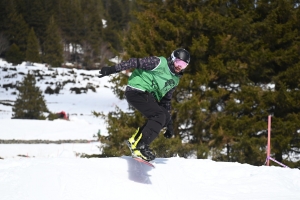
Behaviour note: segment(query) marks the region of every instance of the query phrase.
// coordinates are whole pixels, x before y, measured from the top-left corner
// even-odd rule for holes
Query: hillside
[[[96,142],[96,135],[101,133],[103,135],[107,134],[105,121],[92,115],[92,111],[102,112],[106,114],[117,106],[126,111],[128,102],[117,99],[110,89],[109,77],[98,79],[99,70],[91,71],[77,69],[57,68],[49,68],[42,64],[25,62],[20,65],[14,66],[0,59],[0,124],[1,128],[0,135],[0,158],[14,158],[25,155],[29,157],[56,157],[64,154],[75,157],[81,154],[100,154],[99,142]],[[17,97],[17,91],[16,86],[29,71],[36,75],[37,85],[43,93],[48,108],[51,112],[56,113],[63,111],[69,114],[70,120],[41,121],[23,120],[11,120],[12,114],[12,106]],[[58,93],[49,94],[45,91],[53,91],[59,87]],[[47,144],[44,148],[40,148],[41,144]]]
[[[127,103],[116,98],[109,88],[108,78],[100,79],[96,77],[99,71],[90,71],[67,69],[60,69],[50,70],[42,65],[28,66],[24,64],[14,67],[0,60],[0,128],[0,188],[1,200],[64,200],[133,199],[137,198],[154,200],[181,199],[234,200],[246,199],[277,200],[298,200],[300,195],[300,171],[296,169],[283,168],[279,167],[255,166],[237,163],[215,162],[208,159],[186,159],[178,157],[168,158],[158,158],[154,160],[155,169],[134,161],[127,155],[111,158],[81,158],[81,154],[100,154],[102,145],[96,140],[97,133],[106,134],[105,122],[91,115],[92,110],[106,113],[113,110],[117,104],[122,109],[127,109]],[[38,86],[44,91],[49,85],[53,90],[57,82],[64,83],[67,79],[72,81],[65,84],[58,94],[44,94],[49,109],[53,112],[59,112],[63,110],[70,114],[70,120],[41,121],[37,120],[11,120],[11,107],[16,97],[16,89],[12,87],[3,88],[8,84],[14,85],[30,70],[38,70],[43,76],[38,82]],[[76,87],[86,87],[87,85],[95,87],[95,91],[88,89],[85,93],[77,94],[69,89]]]
[[[105,77],[100,79],[96,76],[99,75],[99,70],[90,71],[77,69],[57,68],[48,68],[41,64],[36,63],[32,64],[29,64],[25,62],[20,65],[14,66],[0,59],[0,119],[10,119],[12,114],[11,107],[16,99],[16,85],[23,80],[24,75],[30,71],[35,74],[37,82],[36,86],[42,90],[48,107],[51,112],[56,112],[65,111],[70,115],[70,119],[80,119],[93,124],[98,124],[103,134],[107,131],[104,127],[104,121],[99,118],[95,118],[92,114],[92,111],[102,112],[106,114],[117,106],[124,110],[127,110],[127,102],[117,99],[110,89],[109,77]],[[59,88],[57,93],[49,94],[57,88]]]

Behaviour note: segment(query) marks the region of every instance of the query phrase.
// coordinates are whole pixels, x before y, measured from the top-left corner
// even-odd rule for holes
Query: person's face
[[[185,62],[179,59],[175,59],[174,64],[174,69],[176,73],[180,73],[179,72],[187,67],[188,63]]]

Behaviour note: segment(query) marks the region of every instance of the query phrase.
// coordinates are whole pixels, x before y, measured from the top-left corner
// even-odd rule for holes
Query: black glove
[[[165,131],[164,136],[166,138],[172,138],[172,137],[174,134],[173,127],[173,123],[171,119],[167,126],[167,130]]]
[[[115,66],[111,66],[113,67],[102,67],[100,71],[99,72],[101,75],[97,77],[101,78],[105,76],[107,76],[111,74],[116,73],[116,71]]]

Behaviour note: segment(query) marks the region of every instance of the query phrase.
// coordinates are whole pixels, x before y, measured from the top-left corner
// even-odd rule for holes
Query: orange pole
[[[268,134],[267,149],[267,166],[269,166],[270,150],[271,152],[270,148],[271,149],[270,143],[271,137],[271,115],[269,115],[268,118]]]

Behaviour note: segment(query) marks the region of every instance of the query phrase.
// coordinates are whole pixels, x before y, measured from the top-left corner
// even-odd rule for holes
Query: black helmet
[[[172,52],[171,57],[172,61],[174,62],[176,58],[181,60],[187,63],[188,65],[190,61],[190,54],[187,50],[180,48],[181,49],[177,49]]]

